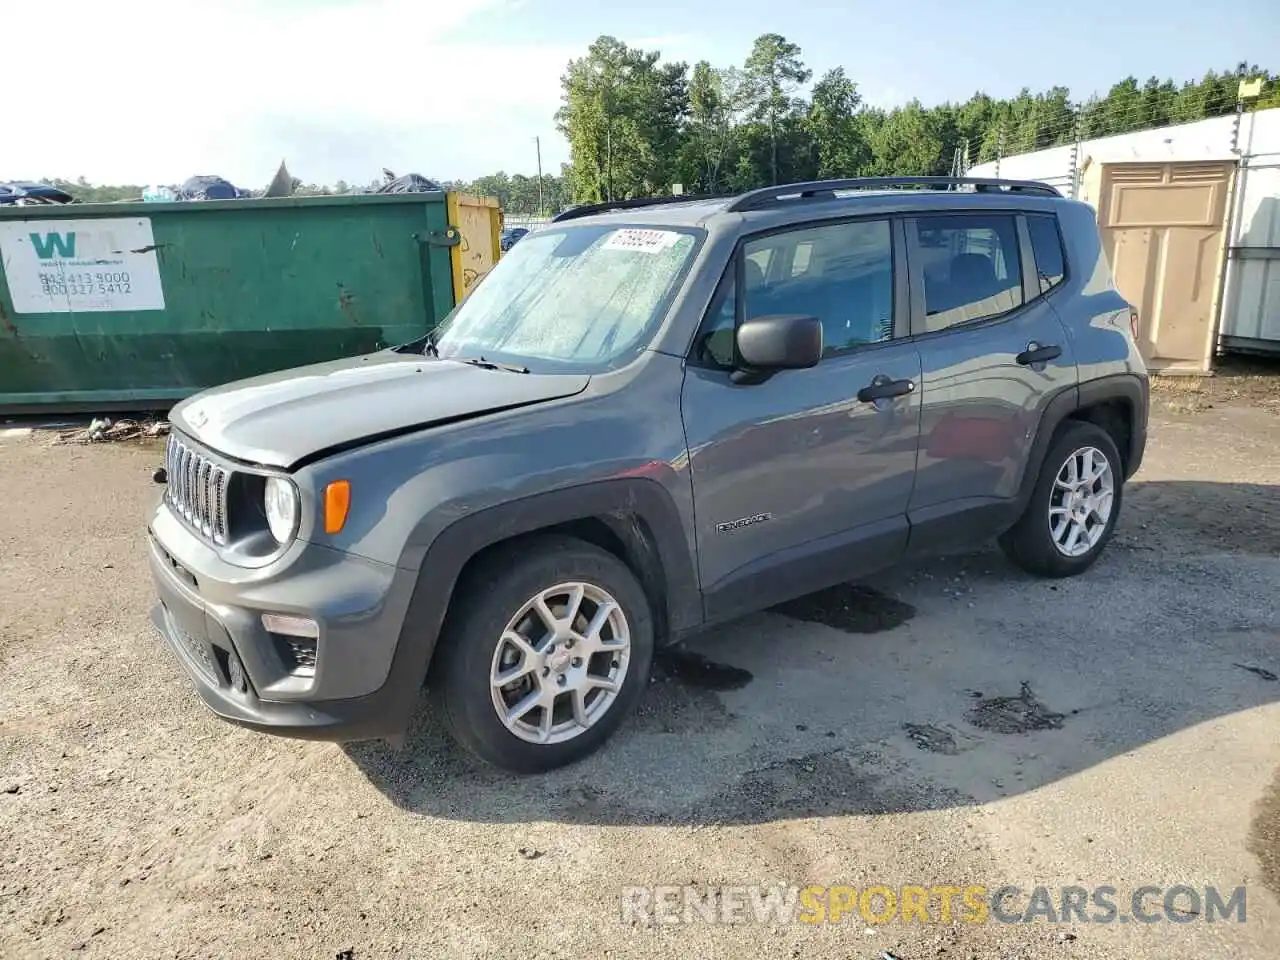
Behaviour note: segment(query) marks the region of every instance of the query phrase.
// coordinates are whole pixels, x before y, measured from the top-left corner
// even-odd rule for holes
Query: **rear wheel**
[[[1003,550],[1014,563],[1033,574],[1049,577],[1066,577],[1081,573],[1095,562],[1112,535],[1120,511],[1124,468],[1112,436],[1096,424],[1071,421],[1054,441],[1046,456],[1032,494],[1020,520],[998,539]]]
[[[614,556],[590,544],[564,537],[541,537],[526,540],[487,559],[462,583],[446,624],[433,682],[445,721],[455,739],[484,760],[512,772],[537,773],[574,762],[596,750],[631,712],[647,684],[653,655],[653,624],[647,596],[630,570]]]

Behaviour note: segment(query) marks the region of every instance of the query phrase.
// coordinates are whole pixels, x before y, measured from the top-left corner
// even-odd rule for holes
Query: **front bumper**
[[[238,583],[193,563],[210,551],[191,534],[175,526],[165,507],[159,507],[148,536],[150,569],[159,599],[151,618],[209,708],[224,719],[251,728],[290,737],[339,741],[401,738],[408,726],[423,679],[422,668],[406,671],[399,640],[415,578],[411,573],[316,546],[305,547],[311,559],[295,561],[285,575],[265,576]],[[296,676],[278,652],[278,642],[262,625],[261,612],[280,612],[316,618],[320,625],[314,677]]]

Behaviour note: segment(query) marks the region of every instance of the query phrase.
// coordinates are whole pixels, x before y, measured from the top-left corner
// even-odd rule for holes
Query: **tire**
[[[632,711],[648,684],[654,649],[653,619],[647,595],[628,567],[610,553],[582,541],[560,535],[525,538],[487,558],[459,584],[445,624],[429,684],[451,735],[474,755],[503,770],[526,774],[545,772],[581,760],[599,748]],[[561,585],[580,586],[579,615],[571,624],[564,617],[571,598],[567,590],[545,598],[543,605],[561,623],[557,629],[529,605]],[[512,705],[536,703],[508,726],[499,715],[499,703],[510,713]],[[516,679],[502,687],[491,682],[500,671]],[[588,620],[594,618],[604,623],[592,640]],[[594,682],[614,678],[615,691]],[[610,598],[617,611],[606,609]],[[540,704],[552,702],[550,713]]]
[[[1078,575],[1090,567],[1098,559],[1112,535],[1121,508],[1124,473],[1118,449],[1109,433],[1095,424],[1082,421],[1069,421],[1049,447],[1029,500],[1020,519],[997,540],[1012,563],[1028,572],[1043,577],[1060,578]],[[1071,502],[1062,498],[1068,492],[1058,485],[1060,474],[1070,481],[1069,461],[1075,459],[1078,476],[1084,453],[1090,449],[1096,465],[1099,453],[1104,460],[1108,473],[1089,486],[1081,486],[1080,491],[1092,490],[1089,500]],[[1068,555],[1067,549],[1071,544],[1072,516],[1087,516],[1085,528],[1075,540],[1076,555]],[[1108,481],[1110,485],[1110,505],[1104,520],[1100,518],[1102,497],[1101,492]],[[1058,524],[1063,534],[1055,537],[1051,524]]]

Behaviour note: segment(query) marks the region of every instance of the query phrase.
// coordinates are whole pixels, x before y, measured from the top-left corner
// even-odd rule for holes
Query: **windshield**
[[[579,370],[604,370],[623,364],[647,344],[684,275],[702,235],[701,231],[671,228],[645,229],[585,225],[530,231],[441,324],[433,338],[441,358],[475,359]]]

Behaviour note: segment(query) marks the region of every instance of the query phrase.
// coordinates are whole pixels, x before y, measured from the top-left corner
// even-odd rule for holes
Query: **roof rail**
[[[551,222],[561,222],[593,215],[599,213],[643,208],[652,206],[719,199],[726,199],[726,195],[677,195],[671,196],[636,198],[579,205],[564,211],[552,218]]]
[[[837,191],[911,186],[916,187],[953,188],[972,185],[978,192],[1005,192],[1054,197],[1062,197],[1061,193],[1051,185],[1037,181],[939,176],[889,176],[816,181],[779,185],[755,190],[742,194],[726,206],[726,212],[743,212],[760,208],[787,197],[832,199]]]

